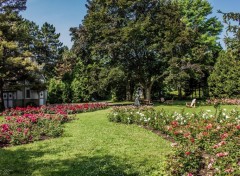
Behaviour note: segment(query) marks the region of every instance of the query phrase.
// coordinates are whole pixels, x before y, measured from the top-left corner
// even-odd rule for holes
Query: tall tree
[[[230,13],[224,13],[220,11],[219,12],[223,14],[223,18],[226,25],[227,23],[227,36],[225,38],[225,42],[227,46],[227,49],[231,51],[235,57],[236,57],[240,58],[240,13],[228,12]]]
[[[225,36],[225,41],[227,48],[227,50],[221,54],[215,66],[213,71],[208,80],[209,82],[211,95],[214,97],[223,98],[232,98],[239,97],[240,91],[239,85],[240,83],[240,78],[239,80],[240,74],[239,75],[240,65],[240,13],[234,13],[232,12],[228,13],[224,13],[220,11],[219,12],[223,14],[224,21],[227,25],[227,33],[226,38]],[[231,33],[231,35],[227,35],[230,33]]]
[[[18,14],[18,12],[26,9],[26,1],[28,0],[0,0],[0,13],[13,12],[17,12]]]
[[[52,78],[54,75],[55,77],[55,67],[60,59],[61,59],[61,53],[62,53],[64,49],[63,50],[62,44],[59,40],[60,34],[55,32],[57,31],[56,30],[54,26],[46,22],[47,23],[44,23],[39,32],[37,38],[37,40],[34,47],[35,47],[35,54],[36,59],[39,64],[43,64],[43,70],[44,74],[47,79]]]
[[[80,35],[75,41],[75,43],[79,43],[82,38],[86,38],[92,58],[101,60],[103,63],[107,63],[113,66],[121,65],[125,72],[127,73],[143,86],[145,91],[145,99],[151,99],[151,89],[154,82],[161,79],[164,72],[167,67],[169,59],[178,53],[178,48],[186,45],[189,34],[185,27],[185,24],[181,22],[181,15],[179,10],[177,4],[167,0],[156,1],[154,0],[143,0],[145,1],[129,0],[118,1],[104,0],[100,1],[95,0],[89,1],[88,8],[88,13],[83,22],[83,26],[79,30],[84,31],[85,35],[84,36]]]
[[[183,17],[181,19],[186,25],[189,28],[193,31],[192,39],[190,45],[186,48],[181,48],[186,51],[177,57],[176,57],[170,61],[170,66],[168,72],[167,82],[178,87],[179,95],[181,95],[182,89],[185,91],[186,95],[192,94],[194,90],[202,88],[204,96],[208,96],[207,86],[207,79],[216,61],[218,54],[221,50],[221,47],[217,40],[220,33],[222,29],[222,25],[219,20],[215,17],[208,17],[212,12],[212,8],[210,4],[207,0],[177,0],[178,5],[179,3],[181,13]]]
[[[28,79],[36,77],[35,71],[38,71],[38,66],[36,62],[32,62],[31,58],[31,53],[30,53],[22,48],[21,47],[20,43],[24,29],[22,25],[23,20],[18,14],[19,11],[25,9],[26,1],[4,0],[6,1],[1,1],[0,8],[1,6],[0,15],[0,72],[0,84],[1,100],[2,100],[0,109],[4,109],[3,94],[3,88],[14,81]]]
[[[239,97],[240,93],[240,89],[239,84],[240,86],[240,81],[239,76],[240,78],[240,71],[239,73],[240,67],[240,60],[236,59],[237,58],[228,51],[227,52],[223,51],[221,55],[219,57],[214,67],[214,69],[208,80],[211,94],[212,97],[221,98],[234,98]]]

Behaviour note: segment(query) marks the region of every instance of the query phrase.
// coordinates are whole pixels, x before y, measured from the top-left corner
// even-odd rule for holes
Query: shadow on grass
[[[20,176],[34,175],[49,176],[104,176],[136,176],[140,174],[136,171],[134,171],[133,167],[121,159],[109,155],[101,156],[92,156],[92,157],[77,155],[68,159],[61,159],[61,157],[56,157],[54,160],[50,157],[44,157],[44,155],[48,155],[49,153],[52,155],[58,155],[57,151],[51,152],[44,152],[44,148],[36,150],[17,149],[12,151],[4,149],[0,149],[0,175],[3,176],[13,175]]]

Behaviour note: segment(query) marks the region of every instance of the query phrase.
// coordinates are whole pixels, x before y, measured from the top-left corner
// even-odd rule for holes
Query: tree
[[[232,55],[228,52],[223,51],[219,57],[217,62],[214,67],[214,69],[208,80],[209,85],[211,94],[211,96],[218,98],[232,98],[239,97],[240,93],[240,89],[239,84],[240,86],[240,81],[239,76],[240,78],[240,71],[239,73],[240,67],[240,62],[236,57]]]
[[[65,94],[65,89],[66,91],[65,84],[60,80],[58,80],[54,78],[53,78],[49,80],[48,91],[48,99],[49,103],[53,104],[58,103],[63,103],[67,98]]]
[[[37,74],[36,73],[38,70],[38,63],[31,61],[31,53],[21,47],[20,42],[22,38],[22,32],[25,30],[21,24],[23,20],[18,14],[19,11],[25,9],[26,1],[4,0],[6,1],[1,1],[0,8],[1,6],[0,15],[0,73],[0,84],[1,100],[2,100],[0,109],[4,109],[3,94],[3,88],[6,87],[14,82],[27,79],[33,81]]]
[[[180,7],[181,13],[183,17],[181,19],[192,32],[191,35],[191,39],[187,48],[180,48],[185,52],[180,52],[179,56],[170,60],[170,66],[168,70],[166,79],[167,83],[172,85],[177,86],[179,93],[179,97],[181,97],[182,88],[187,96],[191,94],[198,89],[200,93],[201,87],[205,96],[208,96],[208,90],[207,79],[216,61],[218,54],[221,50],[220,44],[217,41],[220,33],[222,29],[222,24],[218,21],[216,17],[208,17],[212,12],[212,8],[210,4],[207,0],[176,0]]]
[[[235,57],[240,58],[240,13],[235,13],[231,12],[227,13],[224,13],[220,11],[218,12],[223,14],[223,16],[224,22],[228,25],[227,28],[227,35],[225,38],[225,42],[227,46],[227,49],[231,51]],[[230,35],[228,35],[228,34],[232,34],[232,36]]]
[[[61,57],[61,53],[63,52],[62,44],[59,40],[60,34],[57,34],[54,26],[48,23],[44,23],[37,35],[37,40],[34,47],[35,53],[34,52],[37,61],[39,64],[43,64],[43,68],[44,76],[48,79],[53,77],[54,75],[55,77],[55,68],[57,64]]]
[[[77,63],[77,58],[76,54],[72,53],[74,52],[72,51],[67,48],[66,48],[63,53],[61,59],[58,61],[56,69],[57,78],[62,80],[65,81],[70,81],[70,83],[73,79],[74,69]]]
[[[15,12],[19,13],[18,12],[26,9],[26,1],[28,0],[0,0],[0,14],[1,14],[9,12]]]
[[[101,60],[101,63],[109,64],[112,67],[121,66],[127,74],[128,79],[125,81],[129,80],[129,77],[134,78],[136,83],[140,83],[144,87],[146,99],[151,99],[151,90],[154,82],[161,79],[170,59],[178,52],[178,48],[186,44],[183,36],[188,36],[188,32],[185,27],[185,24],[181,22],[181,16],[177,4],[170,1],[164,0],[159,1],[151,0],[138,1],[134,0],[128,1],[113,1],[109,0],[99,1],[94,0],[89,2],[88,7],[88,13],[79,29],[80,35],[75,35],[74,42],[79,44],[82,39],[85,39],[91,57],[97,60]]]
[[[223,14],[224,20],[225,23],[228,24],[227,29],[227,34],[232,32],[232,35],[228,35],[225,37],[225,41],[227,48],[227,50],[221,54],[215,66],[214,65],[214,70],[209,78],[208,83],[209,81],[211,95],[214,97],[223,98],[232,98],[239,97],[240,91],[239,85],[240,83],[239,76],[240,76],[239,72],[240,68],[240,19],[240,13],[224,13],[220,11],[219,12]]]

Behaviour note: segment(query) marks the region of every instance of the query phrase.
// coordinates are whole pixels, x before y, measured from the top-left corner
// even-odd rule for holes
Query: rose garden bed
[[[11,145],[15,145],[24,144],[35,141],[52,137],[56,137],[60,136],[63,132],[63,128],[62,124],[71,120],[74,118],[74,114],[84,112],[102,109],[107,107],[107,103],[90,103],[92,104],[68,105],[57,105],[37,107],[15,108],[5,110],[1,115],[5,117],[0,127],[0,147],[3,147]]]
[[[199,113],[185,113],[184,111],[180,113],[174,113],[170,114],[163,111],[165,110],[157,111],[150,107],[143,107],[139,108],[133,107],[114,107],[112,111],[108,116],[110,121],[128,124],[136,124],[150,128],[156,131],[157,130],[175,141],[172,145],[175,152],[169,156],[169,160],[167,168],[170,175],[240,175],[239,166],[240,168],[240,153],[239,149],[240,145],[240,112],[235,109],[229,112],[225,110],[221,110],[214,115],[207,111],[203,111]]]

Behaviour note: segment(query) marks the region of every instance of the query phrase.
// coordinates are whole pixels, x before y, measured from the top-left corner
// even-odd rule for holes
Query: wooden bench
[[[140,104],[145,105],[153,105],[153,104],[151,100],[141,100]]]

